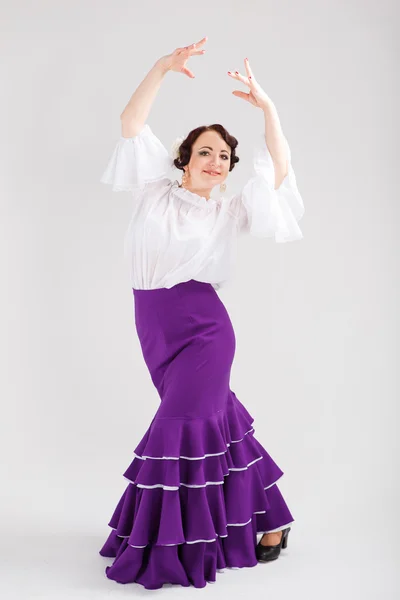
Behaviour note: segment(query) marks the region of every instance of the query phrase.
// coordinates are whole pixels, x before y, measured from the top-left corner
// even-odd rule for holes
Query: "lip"
[[[216,176],[222,174],[219,172],[210,172],[206,170],[204,170],[205,173],[210,175],[211,176]]]

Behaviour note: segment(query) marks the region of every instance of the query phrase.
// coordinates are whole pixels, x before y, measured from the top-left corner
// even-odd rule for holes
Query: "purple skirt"
[[[251,567],[257,564],[255,549],[258,533],[280,530],[294,521],[276,483],[283,473],[254,435],[253,419],[230,388],[230,374],[235,351],[235,335],[227,310],[211,284],[190,280],[168,288],[145,290],[133,289],[136,327],[145,361],[161,400],[159,407],[146,433],[134,451],[135,456],[123,475],[129,482],[108,524],[112,530],[100,551],[102,556],[115,558],[105,571],[107,577],[120,583],[136,582],[148,589],[158,589],[165,583],[201,587],[216,580],[216,571],[228,567]]]

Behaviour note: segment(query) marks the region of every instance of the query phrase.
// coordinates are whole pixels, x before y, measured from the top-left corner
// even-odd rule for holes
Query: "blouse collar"
[[[175,180],[172,184],[172,188],[173,192],[181,198],[197,206],[204,207],[214,207],[219,204],[220,200],[212,198],[208,199],[182,187],[179,187],[179,181]]]

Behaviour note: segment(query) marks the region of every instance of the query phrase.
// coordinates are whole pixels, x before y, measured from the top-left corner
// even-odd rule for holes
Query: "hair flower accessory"
[[[171,155],[174,160],[179,158],[179,149],[181,145],[185,138],[180,136],[176,138],[171,147]]]

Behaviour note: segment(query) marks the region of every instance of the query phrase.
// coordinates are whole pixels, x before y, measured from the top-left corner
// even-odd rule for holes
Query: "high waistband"
[[[184,287],[192,289],[204,289],[209,288],[214,289],[211,283],[198,281],[198,280],[191,279],[191,280],[180,282],[169,288],[164,287],[160,288],[144,289],[131,288],[135,296],[155,294],[159,295],[168,294],[180,289]]]

